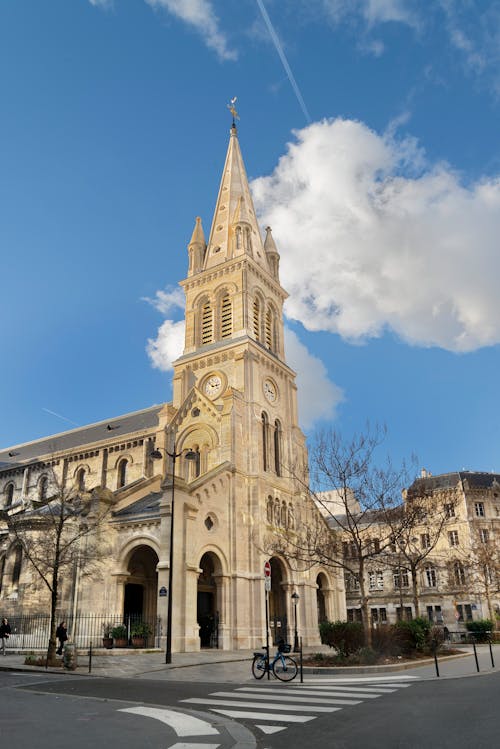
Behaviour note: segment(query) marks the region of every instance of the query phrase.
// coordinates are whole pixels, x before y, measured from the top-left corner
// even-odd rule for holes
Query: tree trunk
[[[365,646],[372,648],[372,631],[369,610],[369,599],[365,591],[364,575],[360,573],[360,602],[362,615],[362,619],[365,638]]]
[[[412,565],[411,568],[412,588],[415,617],[416,618],[420,616],[420,611],[418,591],[418,579],[416,566]]]

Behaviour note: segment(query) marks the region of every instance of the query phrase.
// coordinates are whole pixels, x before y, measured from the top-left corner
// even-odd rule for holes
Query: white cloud
[[[179,309],[184,310],[185,304],[185,295],[181,288],[177,287],[167,287],[166,289],[157,291],[154,298],[145,297],[141,300],[150,304],[162,314],[169,314],[172,310]]]
[[[306,347],[299,339],[295,332],[285,326],[285,345],[287,362],[297,373],[299,422],[304,429],[308,429],[318,420],[331,420],[335,418],[336,408],[343,399],[343,392],[337,385],[330,380],[325,366],[319,358],[311,354]]]
[[[300,131],[271,176],[254,180],[253,193],[262,224],[270,224],[281,252],[281,280],[290,295],[285,308],[289,318],[300,320],[307,329],[333,331],[352,341],[380,335],[388,327],[409,343],[465,351],[500,342],[500,305],[497,280],[500,270],[498,239],[500,232],[500,178],[485,178],[467,187],[447,164],[425,165],[424,154],[413,139],[397,139],[393,130],[381,136],[359,122],[338,119],[316,123]]]
[[[91,4],[96,7],[109,8],[113,7],[113,0],[89,0],[90,4]]]
[[[226,37],[219,28],[219,20],[209,0],[144,0],[147,4],[154,8],[162,8],[197,31],[203,38],[208,47],[215,50],[221,60],[237,60],[237,52],[229,48]]]
[[[184,340],[185,324],[184,320],[176,322],[169,320],[165,320],[160,327],[156,339],[148,339],[146,350],[153,367],[162,371],[168,371],[172,369],[173,363],[182,353],[184,344]]]
[[[322,0],[323,5],[330,18],[336,23],[341,22],[347,18],[359,15],[367,24],[372,25],[379,23],[392,22],[404,23],[413,26],[419,25],[414,1],[408,0]]]

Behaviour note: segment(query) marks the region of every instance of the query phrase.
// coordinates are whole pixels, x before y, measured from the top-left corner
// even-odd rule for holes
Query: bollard
[[[489,646],[490,656],[492,668],[495,668],[495,665],[493,655],[492,647],[491,632],[488,637],[488,642]]]
[[[302,636],[300,639],[300,683],[303,683],[303,653],[302,640]]]
[[[480,670],[478,660],[476,645],[475,638],[473,641],[473,647],[476,665],[477,672],[481,671]]]
[[[440,677],[437,655],[437,648],[435,645],[433,648],[434,653],[434,657],[435,667],[437,677]]]
[[[89,673],[90,675],[92,668],[92,642],[90,642],[89,653],[88,674]]]

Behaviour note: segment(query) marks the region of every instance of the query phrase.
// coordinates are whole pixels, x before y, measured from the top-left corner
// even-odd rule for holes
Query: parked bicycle
[[[290,681],[294,679],[298,672],[298,667],[296,662],[293,658],[286,654],[291,652],[291,645],[284,643],[279,643],[277,651],[272,661],[269,661],[267,646],[263,646],[264,652],[254,652],[252,667],[252,674],[257,679],[262,679],[267,672],[273,673],[275,677],[282,681]]]

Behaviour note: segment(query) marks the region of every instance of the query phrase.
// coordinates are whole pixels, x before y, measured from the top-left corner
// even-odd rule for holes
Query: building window
[[[445,513],[446,518],[451,518],[455,517],[455,505],[452,503],[448,503],[444,505]]]
[[[422,549],[426,549],[430,548],[430,538],[429,533],[424,533],[420,535],[421,547]]]
[[[206,345],[212,342],[213,338],[213,314],[210,303],[206,302],[202,307],[201,318],[201,344]]]
[[[274,454],[275,472],[277,476],[281,476],[281,425],[279,421],[280,420],[276,420],[274,426]]]
[[[77,473],[76,480],[76,484],[78,491],[82,492],[85,491],[85,470],[84,468],[80,468]]]
[[[359,576],[353,573],[348,572],[346,575],[346,587],[349,592],[355,592],[359,591],[360,584],[359,583]]]
[[[128,463],[127,459],[122,459],[118,466],[118,488],[124,487],[127,483],[127,471]]]
[[[262,438],[263,460],[263,470],[266,471],[268,470],[268,448],[269,426],[269,422],[267,414],[264,411],[261,418],[262,422]]]
[[[479,534],[480,542],[483,544],[487,544],[489,540],[489,530],[485,528],[480,528],[479,530]]]
[[[451,547],[455,547],[459,545],[459,541],[458,532],[457,530],[452,530],[448,532],[448,538],[449,544]]]
[[[411,621],[413,617],[412,614],[412,610],[411,606],[407,606],[402,608],[397,606],[396,612],[397,620],[400,621]]]
[[[10,483],[6,486],[5,491],[5,507],[8,507],[7,508],[11,506],[13,502],[14,490],[14,483]]]
[[[453,565],[453,574],[455,585],[461,586],[465,585],[466,581],[466,577],[465,570],[463,564],[459,561],[455,561]]]
[[[260,302],[258,298],[256,298],[253,303],[253,330],[256,341],[261,341],[261,309]]]
[[[394,588],[399,589],[400,587],[405,588],[409,588],[409,578],[407,569],[399,569],[395,571],[393,576],[394,582]]]
[[[377,571],[373,571],[369,573],[369,586],[370,590],[382,590],[384,586],[383,583],[383,572],[379,570]]]
[[[436,569],[430,565],[425,566],[425,582],[427,587],[437,587],[437,580]]]
[[[273,522],[273,500],[272,496],[268,496],[267,501],[266,507],[267,521],[270,524],[274,523]]]
[[[222,299],[221,308],[221,332],[220,330],[221,339],[229,338],[232,334],[232,306],[230,298],[227,296]]]
[[[475,502],[474,505],[474,512],[476,517],[485,517],[485,510],[484,503],[482,502]]]
[[[14,590],[18,589],[21,572],[22,562],[22,549],[20,546],[15,549],[15,556],[12,575],[12,586]]]
[[[272,349],[272,333],[273,327],[272,312],[269,308],[266,313],[265,324],[265,344],[268,349]]]
[[[429,622],[439,624],[443,624],[443,619],[441,606],[439,605],[431,606],[433,605],[427,605],[427,615]]]
[[[375,625],[375,623],[387,623],[387,613],[386,608],[371,608],[371,615],[372,621]]]
[[[351,608],[347,609],[347,620],[350,622],[362,622],[362,613],[360,609],[358,608]]]
[[[472,606],[469,604],[457,604],[456,609],[458,616],[458,621],[472,621]]]

